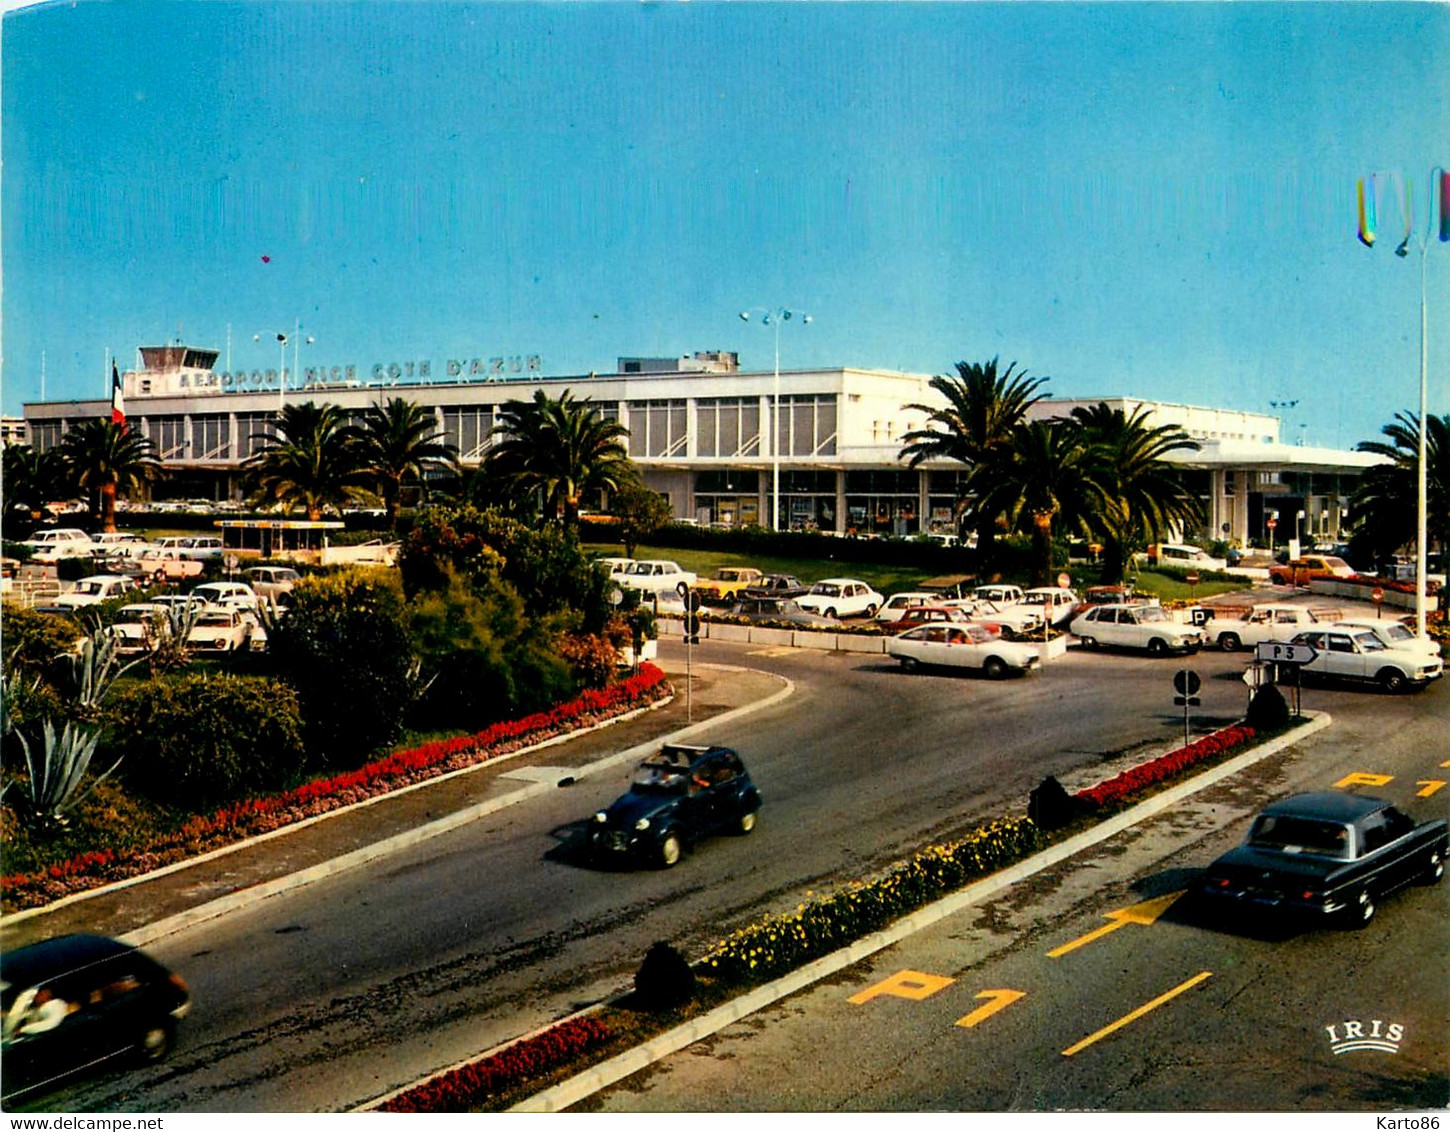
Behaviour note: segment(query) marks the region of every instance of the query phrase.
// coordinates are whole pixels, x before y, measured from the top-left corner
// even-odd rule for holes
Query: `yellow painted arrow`
[[[1151,925],[1187,890],[1179,890],[1164,896],[1105,914],[1109,923],[1047,953],[1049,957],[1055,958],[1072,951],[1129,924]]]
[[[975,997],[979,999],[988,999],[986,1003],[957,1021],[955,1025],[959,1027],[971,1028],[1002,1009],[1025,996],[1025,992],[1008,989],[997,989],[979,992]]]

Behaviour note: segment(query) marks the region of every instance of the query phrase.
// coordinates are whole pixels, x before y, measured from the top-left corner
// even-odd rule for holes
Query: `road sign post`
[[[1201,686],[1201,679],[1195,671],[1180,668],[1175,674],[1173,679],[1175,690],[1179,693],[1174,698],[1174,705],[1184,707],[1184,743],[1186,747],[1190,741],[1190,706],[1200,706],[1202,700],[1196,695]]]
[[[1256,648],[1256,660],[1273,666],[1273,683],[1280,683],[1279,676],[1280,665],[1294,673],[1294,679],[1289,685],[1294,691],[1293,711],[1296,716],[1301,714],[1301,693],[1302,683],[1300,677],[1302,666],[1311,663],[1318,655],[1317,649],[1306,644],[1275,642],[1260,642]]]

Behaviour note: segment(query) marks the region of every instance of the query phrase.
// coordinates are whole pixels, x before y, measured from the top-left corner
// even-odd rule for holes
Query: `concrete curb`
[[[1181,799],[1215,784],[1331,725],[1333,719],[1326,713],[1309,713],[1310,722],[1171,788],[1075,836],[908,915],[881,932],[877,932],[729,1002],[716,1009],[518,1103],[509,1112],[561,1112],[589,1096],[771,1004],[884,949],[925,928],[1164,811]]]
[[[772,695],[680,729],[671,734],[604,757],[579,768],[559,768],[556,774],[513,774],[528,783],[500,798],[492,799],[325,862],[228,895],[154,922],[120,937],[122,941],[140,947],[198,924],[246,908],[267,898],[326,879],[449,832],[478,819],[535,796],[555,790],[565,778],[576,780],[639,760],[665,742],[679,742],[708,728],[717,726],[771,706],[793,695],[796,685],[785,677],[778,677],[786,686]],[[529,754],[569,738],[563,736],[454,773],[469,773]],[[302,827],[300,822],[241,844],[254,844]],[[572,734],[571,738],[641,714],[633,711],[625,716]],[[353,809],[396,796],[396,791],[345,809]],[[718,671],[755,671],[727,665],[708,665]],[[135,883],[145,877],[107,887],[113,891],[125,883]],[[33,912],[54,910],[61,902]],[[105,888],[76,896],[97,895]],[[444,779],[440,778],[427,780],[428,786]],[[550,768],[517,768],[530,771]],[[347,811],[341,809],[323,817]]]

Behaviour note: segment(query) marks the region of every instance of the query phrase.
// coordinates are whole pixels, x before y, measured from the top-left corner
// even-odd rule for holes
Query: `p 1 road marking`
[[[880,996],[898,997],[913,1001],[920,1001],[952,984],[955,980],[949,977],[934,975],[908,969],[904,969],[884,980],[848,998],[849,1003],[860,1005]]]

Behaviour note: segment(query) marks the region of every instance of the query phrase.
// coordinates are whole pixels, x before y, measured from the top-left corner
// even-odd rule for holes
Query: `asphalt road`
[[[766,799],[755,834],[710,842],[671,871],[607,871],[585,865],[571,850],[585,820],[625,787],[626,772],[581,781],[390,859],[171,937],[150,948],[189,979],[197,1004],[171,1059],[161,1066],[73,1087],[46,1100],[46,1107],[96,1111],[334,1111],[352,1107],[625,987],[652,941],[667,939],[689,954],[767,909],[793,906],[806,892],[873,870],[923,844],[1024,803],[1027,792],[1051,772],[1069,784],[1090,782],[1175,743],[1183,720],[1171,705],[1173,673],[1182,662],[1125,655],[1069,654],[1032,678],[995,683],[966,676],[906,675],[881,658],[712,645],[699,648],[695,658],[778,670],[797,682],[797,693],[781,705],[707,738],[740,748]],[[1197,731],[1238,718],[1244,706],[1243,657],[1204,653],[1190,663],[1205,679]],[[1375,693],[1325,693],[1367,722],[1364,741],[1381,750],[1380,719],[1415,721],[1442,690],[1395,700]],[[953,1093],[926,1107],[975,1107],[968,1094]],[[879,1096],[862,1092],[861,1107],[895,1107]],[[785,1093],[765,1107],[794,1107]]]
[[[1437,688],[1407,700],[1357,693],[1308,693],[1306,699],[1334,714],[1331,728],[1008,893],[966,911],[579,1104],[588,1111],[1081,1111],[1374,1112],[1444,1108],[1450,1101],[1450,994],[1444,928],[1450,909],[1450,884],[1404,889],[1384,903],[1367,930],[1287,932],[1260,924],[1226,923],[1174,895],[1244,835],[1249,816],[1275,795],[1338,786],[1390,798],[1421,820],[1446,816],[1450,700]],[[1364,1034],[1400,1032],[1396,1050],[1334,1050],[1353,1022]]]

